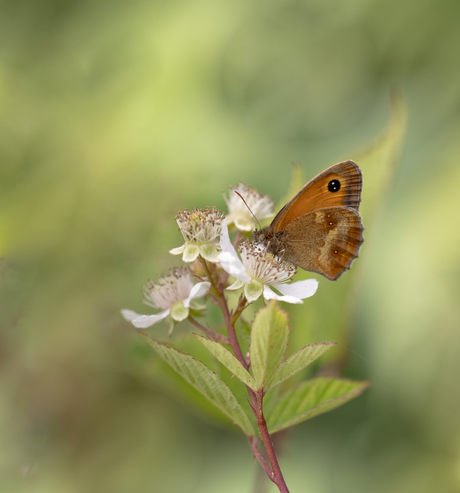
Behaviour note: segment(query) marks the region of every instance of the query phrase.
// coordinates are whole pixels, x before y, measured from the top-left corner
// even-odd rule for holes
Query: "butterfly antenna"
[[[238,191],[234,190],[234,194],[235,193],[239,196],[250,212],[259,226],[260,229],[262,229],[260,223],[252,211],[249,207],[245,200],[242,196]]]

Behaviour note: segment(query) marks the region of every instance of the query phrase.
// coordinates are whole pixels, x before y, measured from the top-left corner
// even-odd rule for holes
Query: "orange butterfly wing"
[[[289,223],[296,218],[303,215],[320,209],[332,207],[344,207],[358,211],[361,199],[362,183],[362,174],[359,168],[352,160],[339,163],[328,168],[307,183],[298,193],[293,199],[284,206],[271,223],[275,233],[278,231],[284,230]]]

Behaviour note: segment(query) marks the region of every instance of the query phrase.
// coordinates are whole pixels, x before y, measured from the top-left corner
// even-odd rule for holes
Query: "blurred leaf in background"
[[[294,161],[300,164],[305,180],[342,159],[353,159],[363,167],[365,242],[353,269],[336,283],[321,280],[316,298],[290,310],[293,348],[343,335],[327,363],[346,357],[342,376],[373,381],[368,393],[344,407],[297,427],[286,442],[281,466],[292,491],[340,492],[456,492],[460,487],[459,373],[460,205],[455,187],[460,180],[459,2],[290,0],[283,2],[180,0],[169,2],[137,0],[130,2],[43,0],[0,1],[0,311],[0,478],[7,492],[153,491],[178,492],[250,491],[255,468],[247,444],[216,416],[207,419],[185,399],[181,400],[166,376],[159,385],[160,364],[118,314],[121,307],[141,311],[142,284],[181,261],[167,253],[181,240],[174,219],[177,210],[214,205],[224,210],[222,191],[242,180],[279,202],[288,189]],[[367,161],[377,147],[358,153],[387,128],[401,130],[385,150],[394,166],[390,180]],[[403,95],[406,110],[397,110],[388,97],[395,87]],[[190,345],[190,328],[184,325],[174,336],[179,345]],[[167,341],[167,326],[152,328],[153,337]],[[342,311],[344,292],[353,308]],[[404,144],[397,140],[404,135],[404,111],[408,112]],[[386,193],[375,192],[384,178]]]

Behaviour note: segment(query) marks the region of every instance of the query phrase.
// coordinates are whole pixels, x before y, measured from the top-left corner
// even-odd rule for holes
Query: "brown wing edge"
[[[334,276],[330,276],[325,273],[320,273],[330,280],[334,281],[339,279],[343,273],[350,269],[355,260],[359,257],[360,252],[362,245],[364,241],[364,235],[363,233],[365,229],[363,225],[361,216],[355,209],[351,208],[347,208],[349,211],[354,213],[358,221],[359,225],[356,229],[358,234],[355,237],[351,236],[347,236],[347,239],[356,240],[349,243],[354,244],[356,241],[355,247],[355,251],[351,252],[349,250],[345,249],[348,253],[352,253],[352,254],[346,264],[341,263],[337,261],[335,257],[330,256],[337,264],[342,266],[342,268],[338,269],[338,273]],[[343,249],[342,245],[336,244],[338,245],[334,245],[336,248]],[[347,240],[342,240],[346,243]]]

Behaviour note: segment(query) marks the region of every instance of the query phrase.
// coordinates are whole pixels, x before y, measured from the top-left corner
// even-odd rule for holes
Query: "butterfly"
[[[268,252],[305,270],[321,274],[331,280],[336,280],[347,270],[358,255],[364,239],[363,234],[364,228],[358,211],[361,199],[362,183],[362,171],[353,161],[348,160],[331,166],[311,180],[282,208],[268,227],[253,231],[252,236],[254,242],[264,245]]]

